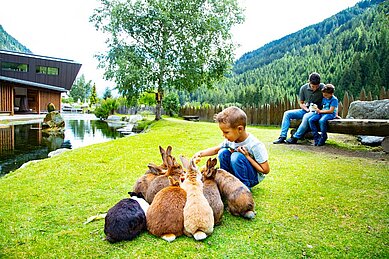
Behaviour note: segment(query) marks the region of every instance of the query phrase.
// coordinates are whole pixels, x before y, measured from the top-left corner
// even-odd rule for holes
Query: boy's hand
[[[244,146],[239,146],[236,150],[241,153],[247,157],[249,154],[247,150]]]

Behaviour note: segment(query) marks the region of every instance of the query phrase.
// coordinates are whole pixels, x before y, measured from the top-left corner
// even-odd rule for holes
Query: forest
[[[213,89],[201,89],[191,93],[182,91],[178,92],[181,104],[203,105],[208,104],[224,104],[257,105],[275,102],[286,98],[291,101],[295,99],[300,86],[307,82],[308,75],[315,71],[321,74],[323,83],[332,83],[336,88],[335,95],[342,100],[346,91],[355,97],[359,95],[362,89],[372,93],[373,98],[379,95],[383,86],[387,91],[389,83],[389,2],[381,0],[371,1],[362,1],[354,6],[326,19],[320,23],[309,26],[301,30],[269,43],[258,49],[245,54],[234,63],[232,71],[223,82],[218,83]]]
[[[27,53],[32,53],[28,48],[23,45],[17,40],[5,31],[1,24],[0,25],[0,49],[20,52]]]

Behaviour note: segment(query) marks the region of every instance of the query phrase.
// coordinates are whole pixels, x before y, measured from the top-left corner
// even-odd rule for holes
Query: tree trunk
[[[157,121],[161,119],[162,105],[162,94],[163,93],[159,92],[157,93],[156,94],[156,107],[155,120]]]

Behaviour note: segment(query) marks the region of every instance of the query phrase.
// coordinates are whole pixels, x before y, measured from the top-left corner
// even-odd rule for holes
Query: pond
[[[47,158],[49,153],[60,148],[65,148],[74,149],[92,144],[99,143],[131,135],[117,130],[125,125],[119,124],[110,124],[104,121],[99,120],[93,115],[88,114],[84,115],[76,114],[62,114],[65,121],[65,131],[64,135],[60,136],[47,135],[41,131],[40,123],[34,123],[18,125],[9,125],[0,127],[0,176],[4,175],[15,170],[28,161]]]

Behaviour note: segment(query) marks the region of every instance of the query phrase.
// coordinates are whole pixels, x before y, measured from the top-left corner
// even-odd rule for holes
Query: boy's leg
[[[328,129],[327,122],[329,120],[334,119],[334,118],[333,114],[323,114],[320,119],[319,122],[319,126],[322,134],[318,144],[320,146],[324,145],[328,137],[327,134],[327,127]]]
[[[316,114],[312,116],[308,119],[309,127],[310,127],[313,135],[314,141],[314,145],[317,146],[320,138],[320,134],[319,136],[317,125],[316,125],[319,120],[320,120],[321,116],[320,114]]]
[[[232,173],[231,162],[231,154],[232,154],[230,150],[226,148],[221,148],[218,153],[218,157],[220,165],[220,168],[225,170],[228,172]]]
[[[261,181],[263,180],[263,176],[259,180],[258,174],[249,161],[242,153],[238,152],[235,152],[231,154],[231,161],[232,173],[244,184],[248,187],[250,188],[256,185]]]

